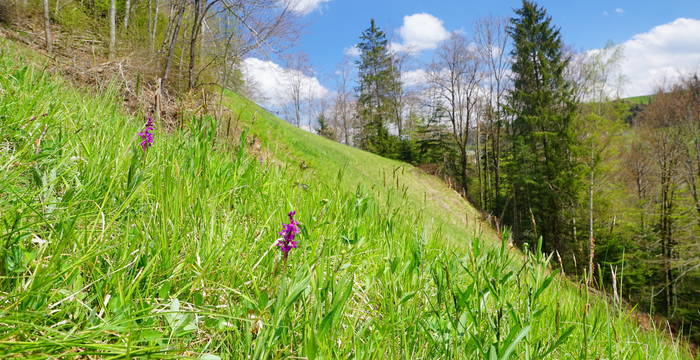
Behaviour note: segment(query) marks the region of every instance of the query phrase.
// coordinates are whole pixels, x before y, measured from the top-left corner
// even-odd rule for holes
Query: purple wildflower
[[[148,120],[146,123],[143,131],[138,133],[142,140],[140,145],[145,152],[153,143],[153,134],[150,132],[154,130],[154,122],[152,118],[148,116]]]
[[[289,223],[287,224],[282,224],[283,230],[278,234],[282,236],[282,238],[278,239],[277,245],[282,253],[284,261],[285,259],[286,261],[289,251],[294,248],[297,248],[298,242],[294,240],[296,235],[300,233],[299,223],[294,220],[294,216],[296,215],[296,211],[292,211],[288,213]]]

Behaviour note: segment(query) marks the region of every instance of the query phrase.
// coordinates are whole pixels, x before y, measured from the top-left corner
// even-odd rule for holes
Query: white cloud
[[[255,58],[246,58],[243,62],[242,69],[247,82],[254,87],[258,96],[255,96],[256,100],[266,107],[280,107],[291,103],[290,92],[290,83],[294,77],[301,77],[302,87],[307,94],[312,99],[319,99],[327,97],[331,92],[323,86],[316,77],[309,76],[302,74],[296,70],[287,69],[271,61],[267,61]]]
[[[394,53],[404,52],[415,52],[415,49],[411,49],[404,46],[403,44],[395,42],[391,42],[389,45],[389,50]]]
[[[331,0],[281,0],[280,2],[285,5],[288,6],[290,10],[299,14],[304,15],[311,13],[315,10],[323,3],[330,1]]]
[[[361,53],[359,48],[355,45],[352,46],[345,49],[344,50],[344,54],[350,57],[356,57],[360,56]]]
[[[407,51],[405,52],[410,52],[411,49],[406,48],[403,44],[396,42],[391,42],[388,47],[390,52],[397,53],[402,52]]]
[[[443,21],[430,14],[424,13],[418,13],[403,17],[403,25],[398,29],[398,33],[402,39],[402,43],[390,43],[390,49],[394,51],[403,51],[411,53],[417,53],[424,50],[436,48],[441,42],[449,38],[451,34],[443,27]]]
[[[427,82],[428,76],[427,72],[422,69],[415,69],[417,70],[406,71],[401,74],[401,81],[405,87],[412,87],[416,86],[423,85]]]
[[[620,70],[626,81],[623,92],[623,96],[630,96],[645,95],[653,93],[657,87],[666,82],[673,82],[681,75],[700,70],[700,20],[684,18],[679,18],[673,22],[655,27],[648,32],[635,35],[633,38],[623,43],[624,56],[620,65]]]
[[[616,14],[621,15],[625,13],[625,10],[622,8],[617,8],[612,11],[613,12]],[[603,17],[604,16],[609,16],[612,14],[608,11],[606,10],[602,12]]]

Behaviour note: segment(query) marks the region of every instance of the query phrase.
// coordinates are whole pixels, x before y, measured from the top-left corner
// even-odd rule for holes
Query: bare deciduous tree
[[[682,148],[681,144],[680,121],[683,118],[681,100],[677,93],[661,88],[657,92],[652,103],[647,106],[641,115],[640,128],[643,138],[654,151],[652,152],[653,175],[656,179],[658,218],[657,230],[661,245],[661,253],[665,283],[664,287],[666,311],[671,314],[676,302],[676,273],[672,264],[677,257],[676,248],[678,241],[674,233],[675,212],[677,207],[679,180],[679,164],[681,160]]]
[[[336,95],[333,110],[333,118],[335,127],[341,130],[339,136],[346,145],[351,145],[351,133],[354,125],[353,121],[355,117],[354,112],[355,106],[353,100],[353,94],[350,83],[350,63],[346,58],[337,71],[337,84]]]
[[[487,93],[483,116],[485,123],[485,162],[484,166],[485,172],[484,180],[490,190],[485,201],[489,204],[489,209],[498,215],[503,207],[500,200],[501,186],[501,162],[503,143],[507,122],[506,113],[503,108],[504,98],[508,88],[508,72],[510,65],[510,57],[507,51],[509,37],[506,30],[508,23],[508,18],[487,17],[477,21],[474,26],[475,42],[478,51],[487,71],[485,88]]]
[[[203,22],[206,17],[209,10],[219,2],[219,0],[194,0],[193,6],[194,10],[189,47],[188,83],[188,89],[191,89],[195,87],[197,81],[195,71],[194,72],[197,59],[197,46],[200,36]]]
[[[163,45],[168,47],[168,51],[164,61],[163,69],[161,75],[161,89],[165,90],[169,74],[173,56],[180,28],[185,10],[185,6],[184,1],[180,1],[176,0],[174,6],[175,6],[171,13],[172,15],[169,23],[173,24],[169,39],[167,38]]]
[[[235,28],[231,30],[236,33],[236,40],[237,54],[242,58],[251,52],[256,51],[278,52],[291,45],[298,39],[300,27],[298,21],[298,17],[292,10],[293,0],[222,0],[222,6],[227,12],[227,16],[233,17]]]
[[[611,95],[618,93],[613,87],[618,83],[614,81],[614,75],[622,56],[622,48],[610,44],[603,49],[593,52],[573,56],[577,60],[570,63],[568,72],[578,98],[593,102],[585,106],[579,107],[579,115],[576,122],[576,132],[579,136],[579,143],[585,151],[581,161],[587,167],[588,175],[588,284],[594,278],[595,268],[596,245],[594,227],[594,193],[607,182],[606,176],[611,173],[602,171],[603,164],[614,157],[614,149],[610,149],[613,139],[620,135],[621,130],[620,125],[621,120],[615,114],[615,106],[611,101]]]
[[[301,127],[301,123],[303,114],[302,108],[311,96],[306,79],[310,71],[310,66],[306,54],[301,53],[288,56],[287,60],[285,84],[289,95],[290,104],[292,107],[292,121],[297,127]]]
[[[404,116],[405,118],[404,110],[406,109],[408,94],[403,83],[396,87],[389,93],[392,98],[394,114],[394,123],[397,129],[398,135],[400,139],[404,134]],[[409,58],[407,53],[394,53],[392,56],[393,65],[397,74],[402,74],[405,69],[405,66]]]
[[[469,181],[468,166],[470,130],[476,123],[478,116],[479,93],[483,78],[482,65],[481,59],[462,34],[454,34],[437,51],[436,59],[430,66],[429,75],[429,81],[439,95],[451,128],[451,134],[458,149],[458,176],[464,195],[468,196],[468,185]]]
[[[700,234],[700,79],[696,73],[684,80],[680,91],[682,112],[681,133],[686,135],[687,139],[682,142],[683,149],[682,161],[683,165],[681,169],[685,183],[686,183],[695,208],[696,220],[698,234]]]

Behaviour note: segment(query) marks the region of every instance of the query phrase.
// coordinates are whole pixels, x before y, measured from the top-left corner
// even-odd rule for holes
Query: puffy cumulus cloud
[[[427,72],[423,69],[415,69],[417,70],[405,71],[401,74],[401,78],[402,84],[406,87],[415,87],[427,84],[428,76]]]
[[[428,13],[419,13],[403,17],[403,24],[397,31],[402,41],[401,43],[392,43],[390,46],[393,51],[400,51],[412,53],[417,53],[424,50],[434,49],[442,42],[450,37],[450,32],[445,29],[442,20]]]
[[[318,8],[322,3],[328,2],[331,0],[282,0],[281,3],[288,6],[290,10],[299,14],[304,15],[308,14],[312,12]]]
[[[624,56],[620,65],[620,70],[625,80],[623,96],[634,96],[651,94],[659,86],[675,81],[682,75],[700,70],[700,20],[684,18],[679,18],[673,22],[655,27],[648,32],[635,35],[633,38],[621,44]]]
[[[344,54],[350,57],[356,57],[360,56],[361,52],[357,45],[354,45],[345,49],[344,50]]]
[[[296,70],[287,69],[271,61],[267,61],[255,58],[246,58],[243,62],[242,67],[242,71],[249,86],[253,87],[254,98],[263,105],[269,107],[281,107],[291,102],[290,91],[291,84],[294,79],[300,79],[301,83],[301,87],[310,99],[320,99],[328,96],[332,93],[322,85],[316,77],[308,76]]]

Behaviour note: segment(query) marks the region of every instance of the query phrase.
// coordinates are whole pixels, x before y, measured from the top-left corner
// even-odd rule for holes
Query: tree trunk
[[[159,9],[159,2],[158,0],[154,0],[155,4],[155,12],[153,22],[153,26],[150,39],[151,39],[151,47],[152,51],[155,51],[155,42],[157,33]]]
[[[300,98],[295,100],[294,108],[295,112],[295,118],[296,126],[299,127],[300,127],[301,123],[301,100]]]
[[[480,209],[485,209],[484,188],[484,175],[482,171],[481,164],[482,164],[481,159],[481,150],[480,133],[481,129],[480,126],[480,122],[477,118],[476,123],[476,158],[477,176],[479,180]]]
[[[178,1],[170,1],[168,6],[167,25],[163,36],[163,40],[159,52],[161,54],[167,54],[170,41],[176,22]]]
[[[110,8],[109,12],[110,30],[109,54],[109,58],[111,59],[115,56],[116,38],[116,0],[111,0]]]
[[[349,122],[347,114],[347,104],[343,104],[343,121],[344,137],[345,143],[346,145],[350,145],[349,138]]]
[[[131,0],[126,0],[125,3],[124,22],[124,28],[125,32],[127,29],[128,31],[129,19],[131,8]]]
[[[43,11],[44,23],[45,39],[46,50],[51,54],[53,49],[52,44],[52,36],[50,27],[49,0],[43,0]]]
[[[169,47],[168,54],[166,57],[161,78],[163,92],[167,86],[167,82],[175,46],[176,44],[185,8],[184,4],[178,4],[177,12],[175,15],[176,19],[175,24],[169,43]]]
[[[661,203],[660,226],[664,269],[666,314],[670,315],[674,309],[675,287],[675,276],[673,272],[673,268],[672,259],[674,255],[674,245],[672,226],[673,198],[674,191],[673,186],[672,172],[676,165],[673,161],[662,157],[661,162]],[[670,156],[663,152],[668,150],[662,146],[661,157]]]
[[[589,276],[587,282],[589,284],[592,277],[593,277],[594,271],[595,246],[595,242],[593,226],[593,187],[594,177],[592,169],[590,174],[589,193],[589,234],[588,251],[589,255],[588,260],[588,272]],[[576,239],[573,240],[576,241]]]
[[[496,215],[502,212],[502,208],[500,192],[501,185],[500,178],[500,137],[501,127],[500,116],[497,111],[496,131],[492,139],[493,145],[493,156],[494,178],[494,198],[495,204],[494,206]],[[503,221],[500,218],[499,221]]]
[[[148,13],[147,32],[149,40],[149,46],[152,48],[153,41],[151,37],[152,32],[153,16],[152,10],[153,5],[152,2],[154,0],[148,0]]]
[[[468,198],[468,175],[467,171],[468,167],[468,162],[466,148],[466,144],[460,144],[460,171],[461,183],[465,198]]]
[[[191,33],[190,41],[189,54],[188,77],[188,91],[195,87],[196,80],[194,76],[194,69],[196,62],[197,53],[196,52],[197,43],[201,29],[202,22],[204,15],[202,9],[205,2],[201,0],[194,0],[194,15]]]

